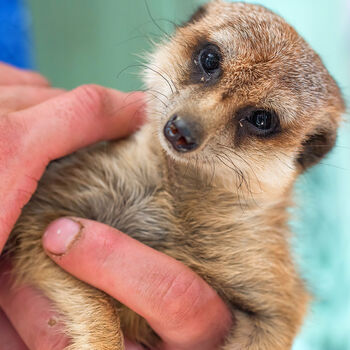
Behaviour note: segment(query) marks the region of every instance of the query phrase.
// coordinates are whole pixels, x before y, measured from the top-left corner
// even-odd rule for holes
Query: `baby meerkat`
[[[51,164],[41,181],[38,190],[23,212],[13,231],[9,248],[14,256],[14,268],[20,281],[29,281],[46,294],[65,318],[66,330],[72,341],[69,350],[123,349],[121,330],[131,339],[152,346],[158,341],[158,337],[142,318],[102,293],[68,275],[47,257],[41,246],[42,233],[51,221],[62,216],[83,217],[96,220],[112,226],[182,262],[195,271],[215,289],[231,310],[235,322],[221,350],[289,350],[307,309],[308,295],[296,271],[289,250],[288,208],[291,202],[292,187],[299,174],[319,161],[333,147],[344,104],[338,86],[327,71],[319,57],[291,26],[278,16],[261,6],[216,0],[200,8],[186,24],[177,28],[170,40],[160,44],[150,58],[145,80],[150,93],[158,95],[148,105],[149,122],[138,133],[126,140],[100,144]]]

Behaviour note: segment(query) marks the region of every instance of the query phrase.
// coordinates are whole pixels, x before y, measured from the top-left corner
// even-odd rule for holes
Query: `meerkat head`
[[[192,17],[189,22],[178,28],[171,38],[158,46],[156,52],[151,55],[145,74],[146,83],[154,98],[149,107],[149,114],[166,154],[177,162],[196,165],[201,164],[202,172],[215,172],[213,178],[237,187],[246,184],[250,191],[258,193],[280,193],[291,186],[297,175],[323,158],[335,143],[337,128],[345,106],[338,87],[324,66],[320,58],[289,24],[272,12],[260,6],[243,3],[226,3],[220,0],[216,0],[200,8]]]

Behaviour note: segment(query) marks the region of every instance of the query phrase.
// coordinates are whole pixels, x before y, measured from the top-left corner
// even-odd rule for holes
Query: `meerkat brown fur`
[[[196,272],[214,288],[232,311],[234,325],[221,348],[225,350],[289,350],[306,312],[308,295],[296,271],[289,250],[288,208],[291,203],[292,186],[299,174],[319,161],[333,146],[344,105],[339,89],[318,56],[290,25],[277,15],[260,6],[216,0],[200,8],[186,24],[177,28],[173,36],[157,46],[144,72],[150,98],[148,106],[148,123],[137,133],[128,139],[94,146],[51,164],[39,184],[38,190],[23,212],[12,234],[8,248],[12,253],[17,280],[29,282],[44,292],[64,317],[67,334],[72,340],[69,350],[122,350],[123,346],[121,328],[129,338],[152,346],[159,340],[145,320],[100,292],[65,273],[48,258],[42,248],[41,239],[46,226],[54,219],[64,216],[84,217],[108,224],[184,263]]]

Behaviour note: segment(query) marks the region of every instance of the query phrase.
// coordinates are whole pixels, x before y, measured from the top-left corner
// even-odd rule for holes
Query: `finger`
[[[43,173],[49,161],[61,157],[81,148],[99,141],[126,136],[140,126],[144,119],[144,97],[142,93],[124,93],[96,86],[83,86],[75,90],[61,95],[36,106],[0,118],[0,176],[1,180],[0,189],[1,198],[0,207],[0,251],[20,213],[21,209],[28,201],[36,188],[38,180]]]
[[[63,335],[63,327],[58,315],[52,311],[52,307],[47,299],[35,290],[27,286],[14,289],[12,285],[12,281],[8,267],[1,266],[0,271],[0,305],[6,314],[8,318],[29,349],[42,350],[58,350],[63,349],[70,343]]]
[[[0,85],[28,85],[45,86],[49,86],[49,81],[41,75],[35,72],[16,68],[6,63],[0,62]]]
[[[166,350],[175,349],[215,349],[222,339],[231,324],[230,314],[225,305],[212,288],[187,267],[172,258],[152,249],[108,226],[84,219],[73,219],[64,218],[55,221],[47,229],[43,239],[44,246],[51,256],[59,265],[78,278],[104,291],[124,304],[145,318],[151,326],[161,337],[168,346]]]
[[[39,157],[47,157],[51,159],[56,159],[88,145],[103,140],[125,137],[138,128],[144,118],[144,96],[141,92],[126,93],[93,85],[86,85],[31,108],[11,114],[11,118],[16,125],[26,130],[25,145],[33,150],[34,154]]]
[[[4,114],[12,112],[31,107],[38,104],[62,94],[65,90],[49,88],[32,86],[23,86],[13,85],[9,87],[0,86],[0,110],[2,114]]]
[[[10,322],[2,310],[0,308],[0,332],[1,346],[1,350],[28,350],[28,349],[11,324]]]

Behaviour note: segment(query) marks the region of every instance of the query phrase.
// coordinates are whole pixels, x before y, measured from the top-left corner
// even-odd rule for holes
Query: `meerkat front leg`
[[[105,294],[75,279],[53,264],[49,270],[49,276],[43,281],[39,278],[37,285],[34,279],[34,285],[39,288],[51,301],[61,317],[64,324],[66,336],[70,339],[70,344],[65,350],[124,350],[124,346],[123,337],[120,326],[120,322],[115,304],[113,300]],[[48,274],[47,268],[44,274]],[[31,278],[36,277],[32,275]]]
[[[63,270],[48,257],[42,247],[42,235],[49,223],[60,217],[68,216],[71,211],[61,210],[42,212],[35,205],[25,208],[20,219],[17,223],[5,250],[11,258],[16,284],[24,283],[30,285],[39,290],[52,302],[53,308],[58,314],[64,325],[64,332],[70,340],[70,345],[64,350],[124,350],[124,343],[115,301],[111,297],[75,278]]]
[[[295,286],[289,292],[290,297],[280,295],[279,300],[276,298],[270,299],[261,295],[260,302],[264,309],[257,311],[241,311],[237,309],[233,309],[234,325],[227,337],[225,344],[220,350],[290,350],[293,344],[293,340],[300,328],[301,323],[309,297],[308,294]]]
[[[294,334],[291,334],[289,326],[278,320],[271,319],[267,320],[259,319],[249,316],[242,312],[235,312],[236,323],[233,329],[226,339],[226,344],[219,350],[290,350],[291,348]]]

